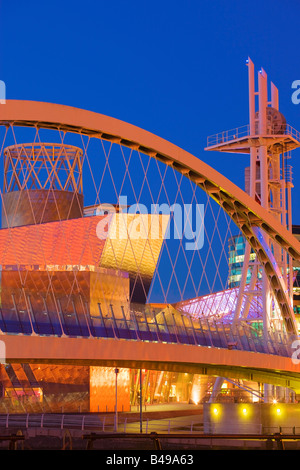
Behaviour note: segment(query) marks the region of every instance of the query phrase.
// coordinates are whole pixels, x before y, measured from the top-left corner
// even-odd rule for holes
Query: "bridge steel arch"
[[[5,105],[0,105],[0,125],[43,128],[75,133],[102,139],[128,147],[150,156],[172,167],[203,189],[213,199],[218,203],[237,225],[256,253],[258,260],[265,269],[286,326],[287,332],[292,335],[298,334],[294,313],[286,287],[270,251],[262,239],[261,234],[265,234],[272,239],[290,255],[296,260],[300,260],[300,242],[266,210],[241,189],[224,176],[195,156],[162,138],[136,126],[117,119],[93,112],[68,106],[50,103],[16,100],[7,100]]]

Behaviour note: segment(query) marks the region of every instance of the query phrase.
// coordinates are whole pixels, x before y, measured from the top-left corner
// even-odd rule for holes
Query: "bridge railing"
[[[0,414],[0,428],[7,429],[27,429],[31,428],[40,429],[64,429],[85,431],[112,432],[116,430],[115,416],[111,414],[102,415],[98,413],[92,414],[39,413],[13,414]],[[119,415],[117,427],[117,432],[128,433],[133,433],[142,431],[147,433],[154,431],[168,434],[179,430],[188,433],[203,431],[202,415],[197,419],[196,414],[192,419],[188,417],[183,417],[171,419],[153,419],[146,418],[142,420],[142,427],[138,418]]]
[[[9,327],[3,322],[0,326],[3,333],[22,334],[29,334],[33,332],[40,335],[54,335],[59,336],[63,334],[72,337],[87,337],[110,338],[122,340],[161,342],[213,347],[217,348],[236,349],[290,357],[291,353],[288,336],[281,332],[269,332],[265,334],[246,324],[234,324],[224,323],[203,317],[196,319],[177,310],[166,308],[155,308],[145,305],[126,311],[123,307],[116,309],[113,305],[104,313],[98,303],[99,315],[94,314],[76,315],[77,323],[67,323],[62,316],[60,325],[52,323],[40,325],[38,322],[14,324]]]
[[[171,436],[180,433],[184,437],[200,435],[204,438],[210,436],[216,438],[217,429],[213,423],[208,423],[203,420],[202,414],[191,417],[179,417],[172,419],[158,419],[146,418],[141,421],[137,418],[120,415],[118,418],[117,429],[114,416],[97,414],[57,414],[43,413],[39,414],[28,413],[24,414],[0,414],[0,429],[24,431],[30,429],[34,429],[38,432],[42,429],[48,430],[53,429],[64,431],[91,432],[100,437],[106,433],[110,433],[118,439],[122,434],[128,436],[138,434],[136,433],[147,435],[154,432],[166,436]],[[237,437],[246,439],[247,434],[252,434],[252,439],[256,433],[258,438],[263,435],[270,436],[274,436],[277,432],[281,435],[288,435],[291,440],[295,437],[299,440],[300,427],[296,426],[265,426],[259,423],[239,423],[238,425],[227,423],[226,428],[227,434],[223,434],[224,440],[229,433]],[[205,434],[206,429],[209,429],[210,434]],[[222,438],[222,435],[217,434],[218,438]]]
[[[176,343],[230,349],[236,349],[284,356],[289,357],[291,353],[288,336],[281,332],[270,331],[266,335],[260,331],[242,324],[229,324],[219,323],[211,319],[195,319],[178,313],[175,315],[165,311],[155,312],[144,311],[138,313],[132,310],[129,318],[116,318],[112,309],[112,317],[101,317],[101,326],[95,327],[94,335],[122,339],[158,342]]]

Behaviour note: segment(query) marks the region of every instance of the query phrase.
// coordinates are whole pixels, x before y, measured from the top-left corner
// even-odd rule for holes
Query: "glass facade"
[[[37,364],[0,364],[0,370],[1,386],[0,413],[29,413],[106,412],[110,413],[115,411],[115,387],[116,379],[115,368],[110,367],[53,365]],[[197,404],[203,401],[212,385],[214,379],[204,376],[194,374],[160,371],[119,368],[117,380],[118,396],[118,411],[125,412],[140,407],[140,372],[142,376],[142,406],[170,403],[190,403]]]
[[[245,246],[245,238],[241,235],[229,237],[228,247],[229,253],[229,268],[228,287],[231,288],[238,287],[240,283],[241,279],[243,266],[244,262]],[[255,254],[252,249],[250,255],[250,260],[253,261],[255,260]],[[248,270],[247,277],[247,283],[249,283],[251,278],[251,272],[252,271]]]
[[[13,364],[5,365],[1,364],[0,369],[1,384],[0,413],[85,413],[90,412],[111,413],[115,412],[115,368],[109,367],[53,365],[37,364]],[[197,405],[208,401],[212,393],[215,377],[193,374],[141,369],[125,369],[119,368],[117,380],[118,400],[118,412],[139,411],[140,403],[140,374],[142,374],[142,405],[144,410],[153,405],[184,403]],[[252,401],[251,392],[237,386],[248,382],[239,380],[236,385],[225,380],[219,394],[218,401]],[[258,387],[253,382],[250,387]]]
[[[242,235],[237,235],[229,238],[228,248],[229,252],[229,266],[228,287],[231,288],[238,287],[240,283],[244,261],[245,246],[246,240]],[[293,290],[294,312],[300,319],[300,263],[295,261],[293,263]],[[292,231],[295,237],[300,240],[300,225],[293,225]],[[251,277],[251,271],[248,270],[246,283],[249,284]],[[254,261],[256,257],[252,249],[251,251],[250,256],[250,261]],[[259,278],[262,276],[258,273]]]

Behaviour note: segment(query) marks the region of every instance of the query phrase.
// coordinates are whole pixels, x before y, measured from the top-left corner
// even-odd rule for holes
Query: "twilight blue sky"
[[[207,135],[248,123],[247,71],[245,60],[249,54],[258,69],[262,66],[279,89],[281,110],[290,124],[300,130],[300,105],[294,105],[291,100],[291,82],[300,78],[299,37],[300,0],[176,0],[87,0],[83,1],[73,0],[0,0],[0,79],[6,81],[7,99],[21,99],[54,102],[88,109],[124,120],[155,133],[184,148],[216,168],[239,185],[243,185],[243,171],[247,157],[203,152]],[[300,150],[293,152],[294,182],[300,188]],[[300,211],[299,190],[294,189],[294,223],[300,223]]]

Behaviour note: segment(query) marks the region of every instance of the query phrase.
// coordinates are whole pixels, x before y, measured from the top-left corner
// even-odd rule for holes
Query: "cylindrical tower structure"
[[[28,143],[15,145],[5,148],[4,153],[4,176],[2,210],[2,228],[14,227],[82,217],[83,212],[82,163],[82,152],[80,148],[69,145],[52,143]]]

